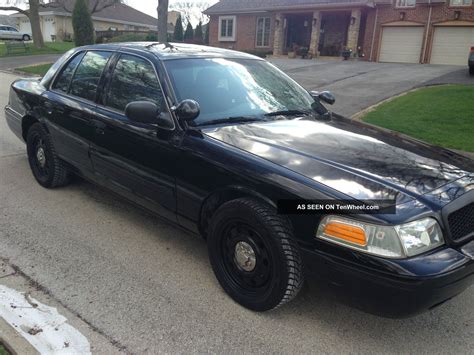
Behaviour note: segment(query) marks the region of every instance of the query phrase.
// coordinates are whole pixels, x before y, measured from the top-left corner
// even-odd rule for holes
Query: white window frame
[[[461,0],[462,3],[460,4],[453,4],[454,0],[450,0],[450,6],[453,7],[461,7],[472,6],[473,2],[472,0]],[[466,2],[468,3],[465,3]]]
[[[416,0],[395,0],[396,2],[396,8],[414,8],[416,5]],[[411,4],[408,3],[411,1],[413,1],[413,3]]]
[[[257,17],[256,30],[256,34],[255,38],[256,48],[266,48],[270,47],[271,29],[271,17],[267,16],[260,16],[262,17]],[[258,35],[259,27],[258,29],[259,22],[262,18],[264,20],[263,25],[262,39],[262,43],[260,46],[258,43]],[[265,27],[267,19],[269,21],[270,25],[270,29],[268,33],[268,38],[265,37]],[[265,45],[265,40],[267,39],[269,43]]]
[[[218,36],[218,40],[223,42],[226,41],[235,41],[236,39],[236,33],[237,25],[236,16],[219,16]],[[222,22],[226,20],[226,27],[227,25],[227,21],[232,20],[233,27],[232,28],[232,36],[222,36]]]

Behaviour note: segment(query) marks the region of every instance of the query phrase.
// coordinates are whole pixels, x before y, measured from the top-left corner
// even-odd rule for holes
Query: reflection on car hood
[[[396,199],[398,203],[407,201],[459,180],[464,185],[474,185],[474,161],[455,154],[448,150],[439,148],[413,140],[392,132],[337,116],[330,121],[319,121],[309,118],[225,126],[203,129],[204,134],[287,168],[354,198],[361,199]]]

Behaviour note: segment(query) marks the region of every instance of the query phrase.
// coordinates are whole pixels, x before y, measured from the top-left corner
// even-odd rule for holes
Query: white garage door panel
[[[385,27],[383,30],[379,61],[382,62],[419,63],[423,39],[424,27]]]
[[[440,27],[435,29],[434,34],[432,51],[430,64],[436,64],[467,65],[468,57],[471,46],[474,46],[474,27]]]

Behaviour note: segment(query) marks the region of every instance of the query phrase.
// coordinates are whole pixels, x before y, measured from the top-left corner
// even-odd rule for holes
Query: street
[[[170,225],[108,192],[79,179],[68,187],[54,190],[43,189],[35,182],[28,165],[24,145],[9,130],[5,122],[3,108],[7,103],[9,86],[16,76],[0,73],[0,204],[0,257],[16,267],[50,293],[51,297],[114,345],[115,349],[133,353],[234,353],[467,353],[474,348],[474,291],[472,287],[456,298],[425,314],[406,320],[386,319],[367,314],[339,303],[326,291],[306,286],[293,302],[274,311],[261,314],[251,312],[234,303],[219,286],[209,264],[205,242]],[[334,90],[339,101],[334,111],[350,115],[387,97],[454,71],[460,71],[459,67],[437,66],[418,66],[418,74],[408,66],[376,64],[360,63],[360,73],[366,70],[366,75],[349,75],[344,62],[330,71],[321,66],[288,69],[289,74],[306,86],[309,72],[321,78],[310,85]],[[382,81],[387,72],[400,82]]]

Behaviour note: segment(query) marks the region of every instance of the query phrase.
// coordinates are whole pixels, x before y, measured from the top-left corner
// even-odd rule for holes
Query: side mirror
[[[194,100],[188,99],[184,99],[186,100],[181,101],[178,105],[172,108],[172,109],[178,117],[180,119],[184,121],[188,122],[192,121],[198,117],[200,113],[200,107],[198,103]]]
[[[319,101],[323,101],[328,104],[332,105],[334,104],[336,100],[334,95],[329,91],[318,92],[316,91],[311,91],[310,94],[314,99]]]
[[[157,124],[160,112],[159,107],[155,103],[147,101],[136,101],[128,104],[125,109],[125,114],[129,120],[140,123],[151,124]]]

